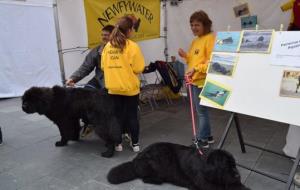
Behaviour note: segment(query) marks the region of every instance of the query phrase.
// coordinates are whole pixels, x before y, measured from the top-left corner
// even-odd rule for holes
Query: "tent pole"
[[[163,29],[164,33],[163,37],[164,35],[164,41],[165,47],[164,49],[165,61],[168,62],[168,55],[169,57],[168,52],[168,24],[167,20],[168,22],[167,7],[167,0],[163,0],[164,16],[164,27]]]
[[[58,12],[58,7],[57,0],[54,0],[53,9],[54,14],[54,18],[56,33],[57,42],[59,58],[60,68],[62,83],[64,85],[66,80],[65,75],[64,63],[62,51],[61,39],[59,23]]]

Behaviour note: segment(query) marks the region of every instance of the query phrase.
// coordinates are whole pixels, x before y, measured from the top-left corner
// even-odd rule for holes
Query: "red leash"
[[[189,95],[190,107],[192,119],[192,127],[194,138],[194,144],[195,144],[198,151],[200,155],[203,155],[203,153],[199,147],[197,142],[196,131],[196,126],[195,121],[194,110],[192,98],[192,90],[191,92],[192,79],[190,77],[186,76],[185,77],[186,86],[188,87]]]

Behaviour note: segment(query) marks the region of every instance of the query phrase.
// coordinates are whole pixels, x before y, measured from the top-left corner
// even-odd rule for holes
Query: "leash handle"
[[[197,150],[198,150],[200,155],[203,155],[203,153],[200,149],[197,142],[196,133],[196,128],[195,119],[193,103],[192,98],[192,91],[191,87],[192,83],[192,79],[190,77],[186,76],[185,77],[186,87],[187,85],[189,93],[190,107],[191,114],[192,120],[192,128],[194,137],[195,141],[194,139],[194,143],[196,146]]]

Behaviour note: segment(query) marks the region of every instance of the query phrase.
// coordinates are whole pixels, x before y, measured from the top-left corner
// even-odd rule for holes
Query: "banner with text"
[[[136,41],[158,38],[160,37],[160,0],[96,0],[84,0],[88,35],[88,44],[89,48],[94,47],[100,43],[101,37],[100,39],[101,29],[106,25],[110,24],[114,25],[120,17],[127,15],[131,15],[134,20],[134,28],[135,32],[132,39]]]

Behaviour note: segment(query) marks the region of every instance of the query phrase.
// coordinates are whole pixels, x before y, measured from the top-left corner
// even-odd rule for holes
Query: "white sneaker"
[[[122,144],[117,144],[119,145],[115,146],[115,150],[116,152],[120,152],[124,150],[123,149]]]
[[[140,151],[140,147],[139,144],[132,144],[133,151],[135,152],[139,152]]]

